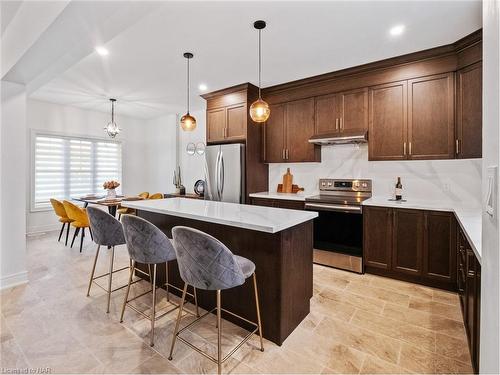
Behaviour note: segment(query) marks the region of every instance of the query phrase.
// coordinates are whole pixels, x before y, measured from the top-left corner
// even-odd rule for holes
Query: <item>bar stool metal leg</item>
[[[217,358],[218,374],[221,374],[222,367],[222,363],[221,336],[221,291],[217,289],[217,324],[218,328],[217,337]]]
[[[263,343],[262,328],[261,323],[260,310],[258,292],[255,271],[253,274],[253,281],[255,297],[256,309],[257,315],[258,329],[260,338],[261,350],[263,353],[264,349]]]
[[[165,274],[166,282],[165,284],[167,296],[167,302],[170,302],[169,293],[169,279],[168,266],[168,262],[165,262],[166,273]]]
[[[154,346],[154,330],[155,322],[156,302],[156,273],[157,265],[155,264],[153,265],[152,286],[152,304],[151,325],[151,329],[150,346]]]
[[[172,361],[172,356],[177,336],[179,329],[180,322],[182,315],[183,308],[185,300],[188,285],[186,282],[184,285],[181,301],[180,303],[178,315],[176,323],[174,330],[172,343],[170,353],[168,359]]]
[[[95,272],[96,265],[98,258],[100,249],[100,245],[98,245],[94,261],[92,270],[88,287],[87,296],[87,298],[90,294],[91,287],[93,280]]]
[[[108,287],[107,309],[107,311],[105,312],[109,313],[110,309],[110,303],[112,287],[113,264],[114,262],[114,252],[115,248],[116,247],[112,246],[111,255],[109,272]]]
[[[196,307],[196,316],[199,318],[200,317],[198,303],[197,296],[197,292],[195,287],[193,285],[193,291],[194,299]]]
[[[135,267],[135,261],[132,261],[131,259],[130,265],[130,269],[129,278],[128,282],[125,296],[122,308],[120,320],[120,323],[122,323],[126,305],[128,300],[130,289],[131,284]]]

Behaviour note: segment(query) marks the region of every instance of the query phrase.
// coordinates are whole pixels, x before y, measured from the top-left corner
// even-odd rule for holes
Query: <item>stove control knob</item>
[[[325,187],[326,186],[326,182],[323,181],[321,184],[322,187]]]
[[[329,182],[328,183],[328,187],[331,187],[333,185],[331,181]]]
[[[363,184],[362,182],[362,187],[365,188],[367,188],[367,184],[365,181]]]

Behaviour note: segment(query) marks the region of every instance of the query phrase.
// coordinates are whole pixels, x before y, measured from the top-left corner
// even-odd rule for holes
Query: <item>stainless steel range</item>
[[[306,198],[305,209],[318,212],[318,216],[314,221],[314,262],[321,264],[356,272],[363,273],[363,234],[362,201],[371,197],[372,189],[372,180],[360,179],[319,179],[319,185],[320,191],[319,195]]]

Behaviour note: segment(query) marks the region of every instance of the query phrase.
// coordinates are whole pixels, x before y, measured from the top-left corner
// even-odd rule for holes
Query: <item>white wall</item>
[[[167,115],[147,121],[144,128],[147,133],[147,142],[146,153],[149,165],[154,168],[145,170],[148,174],[148,188],[150,192],[156,192],[169,193],[175,190],[173,183],[173,171],[177,163],[177,157],[176,153],[177,147],[177,130],[176,125],[177,115]]]
[[[123,169],[121,187],[124,194],[135,194],[144,191],[167,193],[173,190],[169,173],[175,166],[175,116],[167,116],[149,121],[120,116],[118,105],[116,120],[122,131],[116,138],[122,141],[122,165]],[[94,137],[106,137],[103,129],[109,120],[109,114],[34,100],[28,100],[27,109],[28,143],[31,136],[31,130],[51,131],[64,134]],[[28,233],[54,229],[58,227],[57,220],[52,211],[30,212],[28,207],[27,215],[27,227]],[[31,171],[29,166],[27,173],[28,183],[28,206],[30,197],[29,191],[31,187],[30,178]],[[28,167],[30,162],[30,150],[28,150]]]
[[[500,102],[499,92],[500,88],[500,2],[496,0],[484,0],[483,5],[483,193],[486,194],[487,182],[486,167],[499,165],[499,132],[500,114],[499,110]],[[499,338],[499,318],[500,314],[499,305],[499,271],[500,267],[499,258],[499,238],[500,234],[498,217],[492,220],[487,214],[483,212],[482,225],[482,258],[481,295],[480,360],[480,373],[500,373],[499,355],[500,351]],[[496,206],[497,212],[499,207],[497,202]]]
[[[1,104],[1,136],[0,143],[1,159],[0,164],[1,176],[0,199],[1,204],[0,251],[0,288],[11,286],[27,282],[26,259],[26,241],[25,237],[26,227],[25,209],[26,203],[24,199],[27,184],[26,177],[26,95],[24,86],[13,83],[2,81]]]
[[[269,189],[275,192],[288,166],[294,176],[293,183],[305,188],[306,194],[316,193],[318,189],[318,178],[367,178],[373,180],[373,196],[392,196],[397,176],[402,177],[405,199],[419,199],[450,200],[473,206],[479,206],[479,198],[481,194],[481,161],[477,159],[463,160],[409,161],[368,161],[368,152],[367,145],[336,145],[334,146],[322,146],[322,163],[270,164],[269,173]]]
[[[197,119],[197,128],[193,131],[187,131],[179,130],[179,164],[181,168],[182,183],[186,188],[186,193],[192,193],[196,181],[200,179],[204,179],[204,156],[196,155],[187,155],[186,148],[187,144],[191,142],[196,144],[196,143],[201,142],[206,143],[206,114],[204,110],[202,111],[196,111],[191,114]]]

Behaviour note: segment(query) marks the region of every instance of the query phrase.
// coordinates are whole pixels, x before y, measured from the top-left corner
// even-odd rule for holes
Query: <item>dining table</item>
[[[90,204],[94,204],[104,206],[108,208],[109,215],[116,216],[117,209],[123,201],[127,201],[142,200],[143,198],[136,196],[129,196],[119,195],[114,198],[107,198],[104,196],[89,196],[73,197],[72,200],[78,201],[84,203],[84,209]]]

